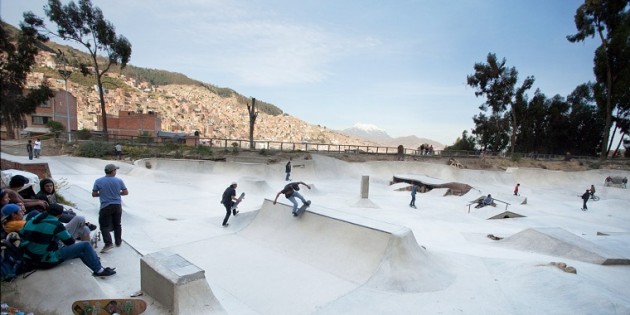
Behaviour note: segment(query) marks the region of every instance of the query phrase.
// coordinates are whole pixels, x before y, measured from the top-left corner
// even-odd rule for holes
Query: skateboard
[[[242,192],[239,197],[235,202],[233,206],[231,207],[231,211],[232,211],[236,210],[241,201],[244,199],[245,194],[246,193]]]
[[[309,200],[299,208],[296,212],[294,216],[298,217],[299,216],[303,213],[305,212],[306,208],[310,207],[311,201]]]
[[[136,315],[141,314],[146,310],[147,306],[145,301],[141,299],[94,299],[92,300],[83,300],[75,301],[72,305],[72,310],[75,315],[109,315],[113,314],[128,315]]]

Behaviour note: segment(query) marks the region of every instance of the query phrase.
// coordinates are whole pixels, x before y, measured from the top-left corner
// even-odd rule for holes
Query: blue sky
[[[376,1],[312,0],[248,0],[92,0],[116,28],[117,34],[126,36],[132,44],[131,65],[178,72],[198,80],[218,86],[231,88],[242,94],[274,104],[289,114],[311,123],[334,129],[348,128],[357,123],[375,125],[394,137],[415,135],[450,145],[465,131],[474,127],[472,120],[484,98],[475,98],[474,90],[466,85],[466,77],[471,74],[475,63],[484,62],[489,51],[507,60],[507,65],[519,70],[519,85],[526,76],[534,76],[536,81],[530,95],[538,88],[549,97],[558,94],[566,97],[577,85],[593,80],[592,61],[597,41],[593,39],[574,44],[567,41],[565,36],[576,33],[573,17],[582,0],[449,0],[441,1],[419,0]],[[0,0],[0,15],[4,21],[17,26],[24,11],[31,11],[43,18],[46,1],[23,0]]]

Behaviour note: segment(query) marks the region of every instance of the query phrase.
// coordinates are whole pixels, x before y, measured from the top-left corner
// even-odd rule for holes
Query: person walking
[[[114,149],[116,157],[119,160],[121,160],[122,156],[122,146],[119,144],[121,143],[117,143]]]
[[[275,205],[280,194],[284,194],[286,199],[290,200],[293,204],[292,213],[295,216],[297,216],[298,203],[295,198],[298,198],[303,202],[301,203],[310,205],[310,201],[306,201],[304,197],[298,192],[300,189],[299,185],[305,185],[310,191],[311,187],[303,182],[293,182],[288,184],[279,192],[277,194],[273,202],[274,206]]]
[[[587,206],[587,202],[591,195],[590,191],[587,189],[586,191],[581,197],[583,201],[583,207],[580,209],[584,211],[588,210]]]
[[[232,208],[236,201],[237,200],[236,195],[236,190],[237,186],[238,186],[236,182],[232,182],[232,184],[226,188],[222,196],[221,202],[224,206],[226,210],[226,214],[223,221],[222,226],[225,227],[229,226],[228,220],[231,214],[235,216],[240,212],[236,209],[232,210]]]
[[[38,138],[36,138],[36,139],[33,146],[34,153],[34,157],[37,158],[39,158],[41,154],[42,144],[40,139]]]
[[[517,196],[519,195],[519,191],[520,183],[517,183],[514,189],[514,195]]]
[[[33,147],[32,140],[28,140],[28,142],[26,146],[27,151],[29,159],[29,160],[33,160],[34,149]]]
[[[286,176],[285,180],[288,181],[290,180],[291,170],[292,172],[291,158],[289,158],[289,160],[286,165],[285,168]]]
[[[594,200],[594,195],[596,191],[595,188],[595,186],[593,185],[591,185],[590,192],[591,199],[592,197]]]
[[[411,189],[411,201],[409,205],[410,207],[415,208],[416,208],[415,201],[416,200],[417,186],[414,184]]]
[[[100,253],[107,252],[113,248],[113,244],[110,232],[114,231],[114,239],[116,247],[122,246],[122,229],[121,225],[122,209],[122,203],[121,196],[128,196],[128,190],[122,179],[116,177],[117,171],[119,167],[113,164],[107,164],[104,170],[105,176],[98,178],[94,183],[91,196],[100,198],[99,224],[104,243],[106,243]]]
[[[98,276],[102,277],[116,274],[115,268],[103,267],[97,255],[89,242],[82,241],[76,242],[66,228],[58,219],[62,212],[63,207],[52,207],[46,212],[41,213],[32,219],[27,221],[21,231],[21,239],[20,248],[24,250],[23,257],[28,263],[37,268],[44,269],[48,269],[56,266],[68,260],[76,258],[80,258],[83,263],[92,270],[94,276]]]

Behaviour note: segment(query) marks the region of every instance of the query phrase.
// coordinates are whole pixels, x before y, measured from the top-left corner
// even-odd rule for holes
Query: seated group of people
[[[69,259],[80,258],[93,272],[93,276],[110,276],[116,273],[115,268],[103,267],[98,256],[90,243],[90,232],[96,229],[96,226],[86,221],[83,216],[78,216],[71,210],[58,203],[54,182],[50,179],[45,179],[40,182],[40,190],[36,195],[31,186],[26,186],[30,180],[21,175],[16,175],[11,178],[8,188],[0,188],[0,207],[2,214],[2,226],[3,238],[6,233],[17,232],[21,237],[20,247],[23,251],[23,259],[33,267],[39,269],[49,269]]]

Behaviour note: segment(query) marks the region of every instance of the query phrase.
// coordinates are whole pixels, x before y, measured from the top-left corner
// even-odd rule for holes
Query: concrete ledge
[[[172,314],[183,314],[226,313],[215,297],[205,279],[205,271],[196,266],[177,254],[167,251],[162,251],[146,255],[140,259],[141,285],[141,290],[172,311]]]

